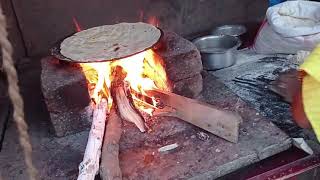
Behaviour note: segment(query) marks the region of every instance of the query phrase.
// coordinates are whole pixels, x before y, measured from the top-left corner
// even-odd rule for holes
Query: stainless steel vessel
[[[210,35],[202,37],[201,37],[194,40],[193,42],[199,50],[201,54],[203,66],[205,70],[216,70],[228,67],[234,65],[236,61],[236,50],[240,47],[241,43],[240,39],[236,37],[227,35]]]

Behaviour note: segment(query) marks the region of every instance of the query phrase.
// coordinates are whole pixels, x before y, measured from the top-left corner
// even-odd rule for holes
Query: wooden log
[[[121,137],[122,131],[121,126],[122,126],[121,122],[121,118],[118,115],[115,108],[114,103],[111,109],[107,125],[102,148],[101,164],[100,169],[100,176],[102,180],[109,180],[122,179],[122,175],[121,170],[119,164],[119,157],[118,159],[119,151],[119,142]]]
[[[116,101],[119,113],[122,119],[133,123],[138,127],[141,132],[145,132],[146,131],[146,127],[143,119],[139,112],[133,107],[133,103],[131,103],[129,98],[128,97],[129,95],[122,86],[118,86],[120,87],[115,87],[114,90],[116,92],[114,97],[116,98],[114,100]]]
[[[130,93],[130,89],[128,85],[124,83],[125,73],[120,66],[118,66],[113,70],[113,74],[112,76],[114,77],[113,81],[111,85],[111,94],[113,99],[116,103],[118,112],[122,119],[133,123],[138,127],[141,132],[145,132],[146,131],[146,127],[144,123],[144,120],[140,113],[135,107]]]
[[[87,144],[83,160],[80,164],[79,167],[79,171],[78,180],[94,180],[95,176],[98,172],[99,168],[99,162],[101,154],[101,149],[102,143],[105,127],[106,116],[108,111],[108,104],[107,100],[103,99],[99,103],[94,110],[93,115],[93,119],[91,129],[89,135]]]
[[[211,105],[204,103],[172,93],[159,90],[151,90],[146,92],[150,96],[156,97],[164,108],[154,112],[157,114],[161,114],[165,116],[173,116],[192,124],[199,127],[231,142],[237,143],[238,139],[239,131],[239,126],[242,119],[238,114],[231,112],[223,110],[219,110]]]

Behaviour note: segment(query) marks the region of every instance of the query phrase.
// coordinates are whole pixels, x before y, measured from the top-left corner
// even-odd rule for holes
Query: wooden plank
[[[173,111],[170,112],[169,116],[174,116],[180,119],[197,126],[220,137],[232,142],[236,143],[238,141],[239,131],[239,126],[242,119],[239,115],[233,112],[218,109],[209,104],[203,103],[193,99],[188,98],[172,93],[159,90],[153,90],[146,93],[149,95],[154,96],[160,99],[160,102],[166,106],[171,107]]]

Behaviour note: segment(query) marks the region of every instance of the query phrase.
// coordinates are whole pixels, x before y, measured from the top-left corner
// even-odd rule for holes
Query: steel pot
[[[227,35],[210,35],[202,37],[201,37],[194,40],[193,42],[200,52],[204,69],[207,70],[216,70],[228,67],[234,65],[236,61],[236,52],[239,47],[240,47],[241,43],[240,39],[236,37]]]

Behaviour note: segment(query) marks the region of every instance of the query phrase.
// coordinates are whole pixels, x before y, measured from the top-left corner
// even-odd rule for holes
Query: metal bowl
[[[204,69],[207,70],[216,70],[228,67],[234,65],[236,61],[236,56],[235,54],[237,49],[240,47],[241,43],[240,39],[236,37],[227,35],[222,35],[218,36],[212,35],[208,35],[210,36],[206,36],[195,39],[193,42],[200,52]]]
[[[246,33],[247,31],[246,27],[242,25],[223,25],[225,26],[221,26],[214,29],[211,33],[213,35],[227,35],[234,36],[238,37]]]

